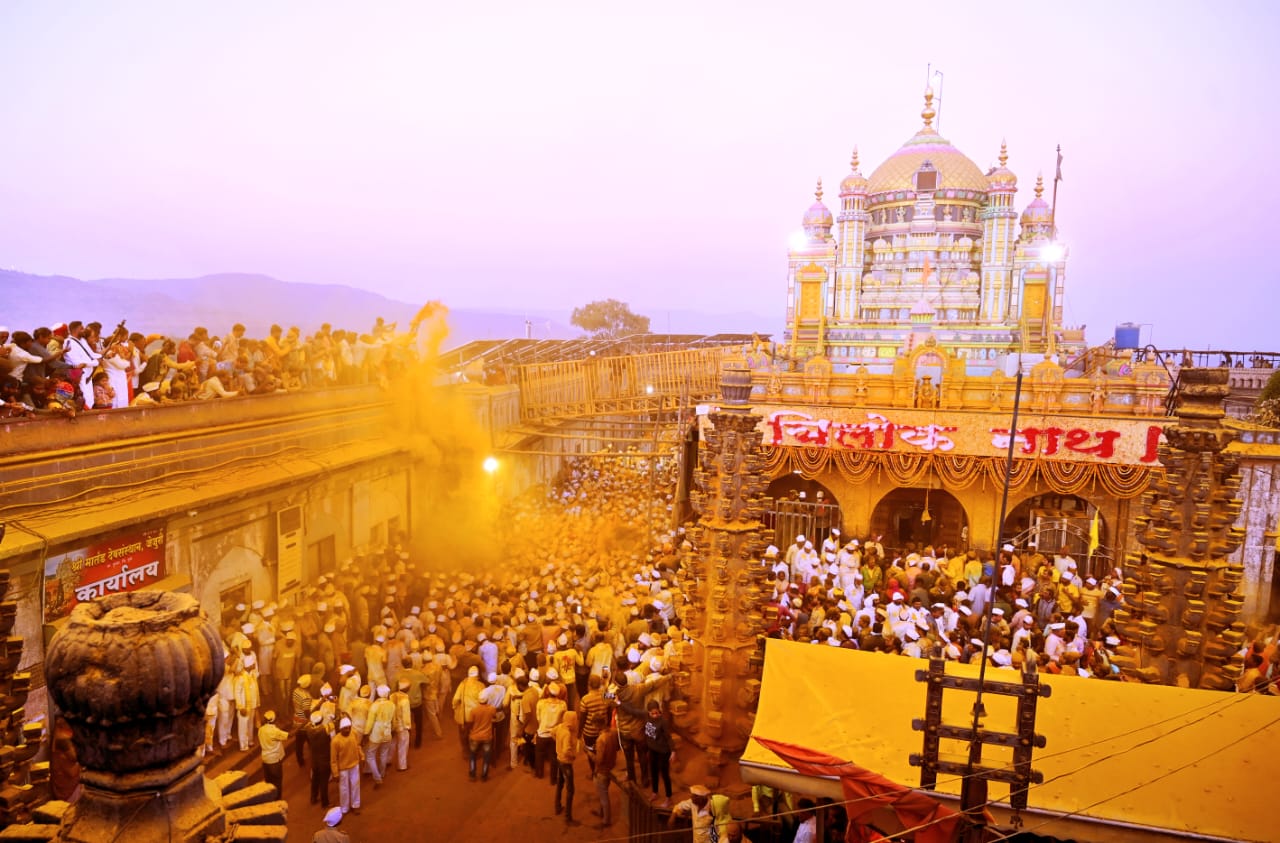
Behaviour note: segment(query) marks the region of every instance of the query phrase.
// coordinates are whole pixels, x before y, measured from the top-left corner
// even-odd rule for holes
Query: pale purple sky
[[[927,63],[943,71],[941,132],[985,170],[1007,137],[1020,208],[1030,201],[1037,170],[1052,178],[1055,144],[1065,153],[1058,222],[1070,252],[1066,319],[1101,344],[1119,321],[1152,323],[1156,345],[1280,349],[1269,319],[1276,310],[1277,81],[1277,3],[852,3],[343,3],[9,2],[0,8],[0,267],[81,277],[177,277],[226,271],[263,272],[285,280],[350,284],[414,302],[438,297],[455,306],[568,307],[612,295],[653,316],[675,309],[755,311],[778,330],[785,304],[785,251],[821,175],[833,195],[857,143],[866,175],[917,130]]]

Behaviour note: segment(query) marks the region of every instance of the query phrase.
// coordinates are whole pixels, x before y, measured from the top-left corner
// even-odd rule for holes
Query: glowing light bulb
[[[485,472],[492,474],[499,468],[499,462],[496,457],[490,456],[484,459],[482,466]]]
[[[1056,262],[1061,261],[1065,253],[1064,247],[1056,243],[1050,243],[1040,248],[1040,257],[1047,262]]]

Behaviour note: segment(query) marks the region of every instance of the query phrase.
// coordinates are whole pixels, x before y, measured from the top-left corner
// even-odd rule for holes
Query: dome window
[[[937,191],[939,180],[939,173],[930,161],[926,160],[922,164],[920,168],[915,175],[915,187],[916,193]]]

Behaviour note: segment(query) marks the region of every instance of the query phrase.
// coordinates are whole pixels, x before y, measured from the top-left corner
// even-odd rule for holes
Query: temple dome
[[[834,223],[834,218],[831,212],[821,200],[823,193],[821,181],[819,179],[815,193],[815,201],[806,212],[803,218],[802,225],[807,234],[812,237],[829,236],[830,230]]]
[[[1006,143],[1002,140],[998,161],[999,165],[988,174],[988,179],[992,190],[1015,191],[1017,183],[1016,175],[1007,168],[1008,153]]]
[[[1025,226],[1052,225],[1052,211],[1049,205],[1043,198],[1043,178],[1038,175],[1035,190],[1035,198],[1028,204],[1021,217],[1021,224]]]
[[[840,186],[840,194],[844,196],[867,192],[868,180],[860,173],[858,152],[855,146],[852,156],[850,174],[845,177]]]
[[[932,122],[936,113],[932,105],[933,93],[931,89],[925,89],[925,107],[921,114],[925,122],[921,130],[878,167],[869,178],[867,192],[872,195],[892,191],[915,191],[914,175],[925,161],[930,161],[940,174],[939,189],[963,189],[987,193],[991,185],[981,168],[937,133]]]

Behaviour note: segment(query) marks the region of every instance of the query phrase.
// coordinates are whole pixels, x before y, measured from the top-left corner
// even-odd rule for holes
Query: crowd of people
[[[975,549],[908,545],[888,554],[878,538],[845,540],[834,528],[817,549],[802,534],[783,552],[771,545],[765,555],[775,578],[770,605],[777,620],[770,633],[835,646],[922,658],[940,651],[945,659],[971,664],[985,660],[995,669],[1021,670],[1030,658],[1043,673],[1122,681],[1131,679],[1117,663],[1116,655],[1125,644],[1112,616],[1124,605],[1122,569],[1114,568],[1099,578],[1081,575],[1077,561],[1065,546],[1047,555],[1032,542],[1020,549],[1006,543],[994,554]],[[1275,629],[1258,627],[1241,651],[1243,669],[1225,674],[1234,680],[1234,691],[1280,693],[1280,653]]]
[[[305,337],[297,326],[272,325],[265,339],[247,338],[245,325],[237,324],[220,338],[197,326],[186,338],[131,332],[123,321],[107,334],[100,323],[73,321],[26,331],[0,327],[0,418],[27,418],[45,415],[73,416],[85,410],[105,410],[189,400],[207,400],[336,385],[386,382],[414,359],[414,336],[379,318],[367,333],[332,328],[328,323]]]
[[[682,559],[696,552],[680,530],[669,530],[675,467],[672,461],[602,455],[574,460],[554,486],[510,501],[497,542],[503,548],[501,565],[451,570],[430,569],[397,544],[350,559],[287,607],[261,601],[237,607],[226,620],[227,673],[208,710],[207,753],[261,750],[267,778],[278,784],[290,734],[299,763],[310,769],[312,802],[345,813],[362,811],[369,786],[376,790],[393,770],[405,770],[423,739],[457,740],[460,773],[482,785],[498,768],[549,781],[549,810],[572,826],[588,806],[605,829],[617,815],[614,783],[626,779],[650,793],[657,808],[691,821],[696,839],[741,839],[751,812],[700,786],[672,805],[672,753],[680,740],[669,713],[678,690],[668,666],[677,647],[691,632],[683,628]],[[1031,658],[1047,673],[1122,680],[1112,656],[1122,644],[1110,617],[1123,603],[1119,569],[1098,580],[1079,577],[1072,555],[1005,546],[994,554],[927,547],[884,548],[876,538],[847,539],[835,529],[819,541],[800,535],[785,551],[770,546],[758,564],[771,568],[774,584],[765,597],[769,636],[920,658],[941,647],[944,658],[1013,670]],[[1280,658],[1272,635],[1248,644],[1254,691],[1273,689],[1280,676]],[[818,808],[810,804],[788,815],[798,818],[797,838]],[[992,631],[983,642],[983,617],[991,603]]]

